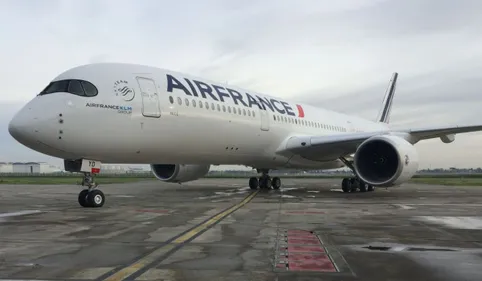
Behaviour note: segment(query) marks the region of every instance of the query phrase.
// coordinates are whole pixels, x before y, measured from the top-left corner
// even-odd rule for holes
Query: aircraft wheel
[[[367,190],[368,191],[370,191],[368,192],[374,191],[375,188],[371,185],[368,185]]]
[[[358,182],[359,184],[359,188],[360,192],[366,192],[367,190],[367,184],[361,180],[359,178]]]
[[[358,187],[358,182],[356,178],[350,178],[349,181],[349,192],[356,192],[356,191]]]
[[[105,201],[105,196],[102,191],[98,190],[99,189],[94,189],[89,192],[87,196],[87,202],[89,207],[101,207],[104,205]]]
[[[343,192],[349,192],[349,179],[347,178],[343,178],[341,185],[342,187]]]
[[[255,177],[251,177],[249,180],[249,185],[250,189],[255,190],[258,188],[259,184],[259,182],[257,178]]]
[[[88,207],[87,196],[89,192],[89,190],[87,189],[85,189],[81,191],[78,196],[78,200],[79,204],[83,207]]]
[[[272,180],[272,185],[273,189],[277,190],[278,189],[281,187],[281,179],[278,177],[274,177]]]
[[[262,176],[261,178],[260,176],[259,183],[259,187],[262,189],[270,189],[271,185],[271,178],[270,180],[269,176]]]

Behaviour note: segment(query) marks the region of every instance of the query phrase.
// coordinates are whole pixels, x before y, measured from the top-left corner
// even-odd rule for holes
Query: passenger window
[[[84,90],[85,96],[90,97],[96,96],[98,93],[97,89],[94,85],[89,82],[85,81],[81,81],[82,86]]]
[[[247,110],[243,109],[243,115],[246,116],[246,111]]]
[[[225,111],[226,113],[226,108],[224,104],[222,107],[224,113]]]
[[[193,107],[196,107],[196,101],[194,100],[192,100],[192,103]]]
[[[214,110],[215,110],[215,106],[214,103],[211,103],[211,109]]]
[[[217,110],[220,111],[221,111],[221,108],[219,104],[217,104]]]
[[[189,101],[186,97],[185,102],[186,106],[189,106]]]
[[[252,114],[254,118],[255,116],[255,112],[253,110]]]
[[[182,101],[180,97],[178,97],[177,100],[178,100],[178,104],[181,105],[182,103]]]
[[[174,102],[174,100],[172,96],[169,96],[169,100],[172,105]]]
[[[71,80],[69,83],[68,92],[75,95],[81,96],[85,96],[84,91],[82,87],[80,82],[76,80]]]
[[[251,112],[252,111],[248,110],[248,116],[251,116]]]
[[[232,107],[228,106],[228,112],[231,113],[231,108]]]
[[[209,103],[207,102],[205,102],[205,107],[208,111],[209,109]]]
[[[241,113],[242,113],[240,108],[238,108],[238,114],[241,115]]]
[[[203,103],[201,102],[199,102],[199,107],[202,108],[203,108]]]

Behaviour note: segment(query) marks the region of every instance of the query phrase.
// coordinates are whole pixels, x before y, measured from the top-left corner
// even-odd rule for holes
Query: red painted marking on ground
[[[336,272],[336,269],[331,261],[327,256],[324,257],[319,259],[313,260],[295,261],[297,260],[289,260],[289,264],[288,266],[290,271],[313,271],[332,272]]]
[[[144,209],[140,210],[135,210],[138,212],[145,212],[160,213],[169,213],[169,210],[151,210]]]
[[[288,260],[291,261],[309,261],[323,259],[327,258],[327,255],[323,253],[291,253],[291,251],[288,255]]]
[[[319,241],[319,239],[317,237],[313,236],[306,236],[308,235],[304,236],[300,235],[301,236],[297,236],[291,235],[293,236],[288,236],[287,238],[288,240],[293,239],[301,240],[314,241]]]
[[[323,248],[319,246],[312,246],[302,245],[304,246],[296,245],[289,245],[286,249],[291,255],[291,253],[304,252],[312,252],[323,253],[325,252],[324,248]]]
[[[307,245],[320,245],[320,241],[317,239],[310,239],[312,238],[306,239],[300,239],[292,238],[288,237],[288,244],[292,244]]]
[[[279,248],[280,252],[277,257],[278,263],[276,267],[279,268],[286,268],[287,265],[289,271],[310,271],[331,272],[335,272],[337,271],[329,256],[318,237],[318,236],[309,231],[299,230],[288,230],[281,239],[287,241],[288,245],[283,247]]]

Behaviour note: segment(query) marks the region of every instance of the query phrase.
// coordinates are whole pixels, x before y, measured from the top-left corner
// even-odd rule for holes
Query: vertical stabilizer
[[[388,85],[382,105],[378,114],[377,119],[376,121],[385,123],[389,123],[390,113],[392,105],[392,103],[395,93],[398,74],[397,72],[394,72]]]

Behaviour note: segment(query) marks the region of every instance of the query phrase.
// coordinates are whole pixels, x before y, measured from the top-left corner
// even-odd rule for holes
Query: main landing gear
[[[342,180],[342,184],[341,184],[343,192],[347,193],[350,192],[355,192],[358,190],[361,192],[374,191],[375,188],[373,186],[366,183],[362,180],[356,175],[356,171],[354,167],[352,162],[348,161],[346,158],[342,157],[339,159],[347,166],[351,169],[356,176],[355,177],[345,178]]]
[[[364,182],[360,179],[356,177],[352,177],[350,178],[344,178],[342,181],[342,188],[343,192],[356,192],[358,188],[359,192],[374,191],[374,187]]]
[[[100,190],[96,189],[98,185],[94,180],[93,174],[84,171],[84,177],[83,177],[81,185],[87,187],[87,189],[83,189],[78,196],[78,200],[79,204],[83,207],[102,207],[105,202],[105,197],[104,193]]]
[[[263,169],[264,170],[260,170],[262,174],[259,178],[255,177],[251,177],[249,180],[249,187],[253,190],[259,189],[258,188],[262,189],[270,189],[272,188],[278,190],[281,186],[281,180],[279,177],[275,177],[271,178],[268,174],[269,170]]]

